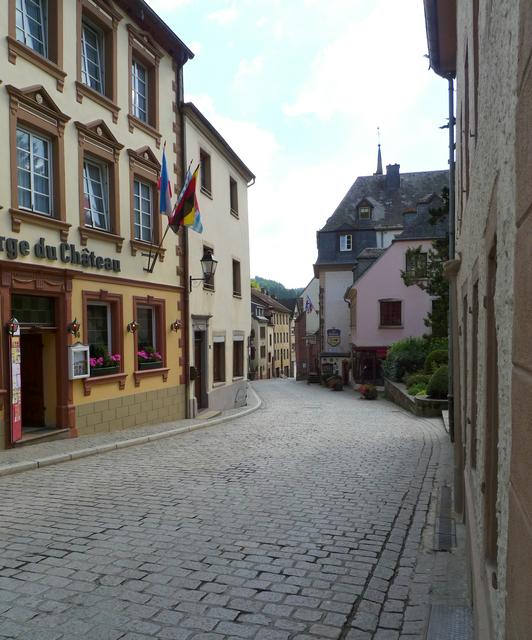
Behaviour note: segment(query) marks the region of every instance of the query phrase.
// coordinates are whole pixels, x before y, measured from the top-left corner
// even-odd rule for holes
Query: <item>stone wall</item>
[[[185,415],[185,391],[184,386],[174,386],[166,388],[122,397],[118,397],[76,407],[76,427],[79,435],[86,435],[116,431],[142,425],[169,422],[180,419]]]

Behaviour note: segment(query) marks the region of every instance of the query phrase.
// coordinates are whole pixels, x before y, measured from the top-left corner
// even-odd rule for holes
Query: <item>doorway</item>
[[[195,370],[194,391],[198,409],[206,408],[207,404],[206,403],[204,362],[205,344],[205,331],[194,331],[194,366]]]
[[[20,338],[21,350],[21,368],[22,426],[23,432],[28,430],[45,427],[45,413],[43,367],[43,341],[40,333],[22,333]]]

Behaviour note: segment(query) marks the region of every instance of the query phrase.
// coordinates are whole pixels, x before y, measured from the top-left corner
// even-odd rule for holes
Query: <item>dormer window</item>
[[[351,251],[352,249],[352,235],[350,234],[341,234],[340,237],[340,251]]]
[[[369,205],[363,204],[358,207],[358,216],[360,220],[370,220],[371,218],[371,208]]]

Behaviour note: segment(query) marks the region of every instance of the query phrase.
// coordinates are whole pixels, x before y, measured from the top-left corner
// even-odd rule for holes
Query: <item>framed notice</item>
[[[89,357],[89,345],[78,344],[72,345],[68,347],[69,351],[69,379],[73,380],[78,379],[87,378],[90,376]]]
[[[17,321],[13,319],[12,325],[13,327],[12,334],[10,331],[9,338],[10,370],[11,386],[11,443],[19,441],[22,437],[22,417],[21,412],[22,408],[21,387],[21,357],[20,334],[20,328]]]

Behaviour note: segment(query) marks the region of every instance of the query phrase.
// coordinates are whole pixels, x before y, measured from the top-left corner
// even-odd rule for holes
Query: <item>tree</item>
[[[259,284],[255,279],[251,279],[250,282],[251,288],[256,289],[260,291],[261,288]]]
[[[426,326],[431,328],[432,337],[446,337],[448,333],[449,283],[444,276],[443,266],[449,257],[449,238],[447,232],[444,236],[434,239],[432,243],[432,248],[426,255],[426,267],[421,246],[406,251],[406,264],[410,266],[405,271],[401,271],[401,276],[406,286],[416,285],[429,294],[434,300],[432,310],[424,320]],[[443,203],[441,208],[429,210],[430,223],[435,225],[447,219],[449,210],[449,189],[443,188],[441,196]]]

